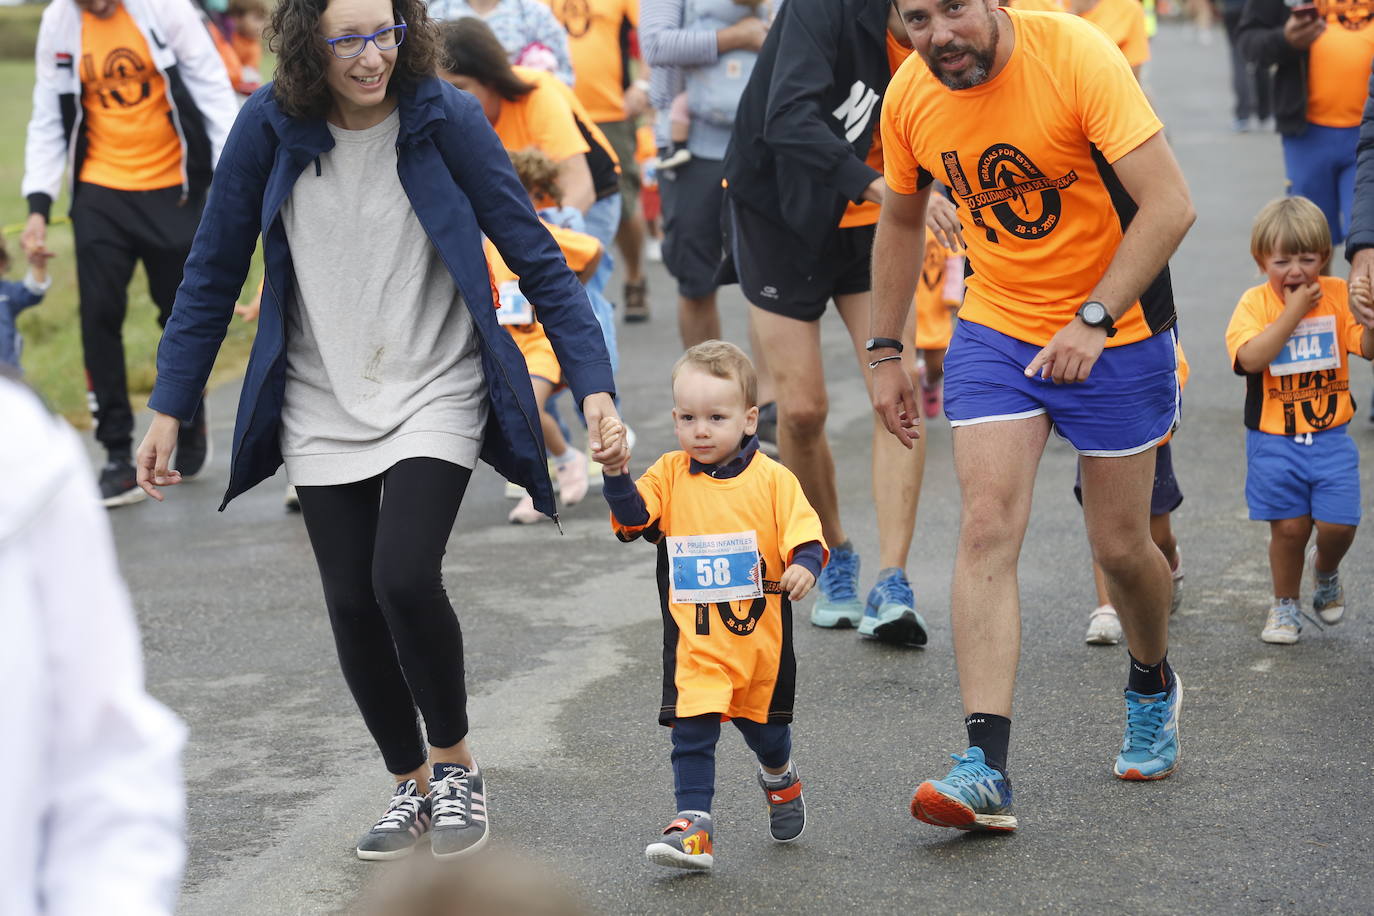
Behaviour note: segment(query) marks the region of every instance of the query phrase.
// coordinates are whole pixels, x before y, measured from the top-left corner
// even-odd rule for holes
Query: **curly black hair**
[[[279,107],[289,116],[297,118],[322,118],[330,108],[330,94],[326,81],[326,68],[331,52],[320,33],[319,22],[329,0],[278,0],[266,33],[272,51],[277,57],[274,74],[273,93]],[[395,17],[407,25],[405,37],[398,50],[392,81],[414,83],[434,75],[439,53],[438,25],[429,17],[425,0],[391,0]]]

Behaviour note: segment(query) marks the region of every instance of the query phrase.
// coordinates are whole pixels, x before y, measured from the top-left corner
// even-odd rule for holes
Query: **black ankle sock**
[[[1167,692],[1173,681],[1173,673],[1167,661],[1167,655],[1154,665],[1147,665],[1137,660],[1128,653],[1129,669],[1127,689],[1140,694],[1149,695]]]
[[[969,746],[982,749],[987,764],[1005,774],[1009,743],[1010,719],[999,715],[982,713],[974,713],[966,716],[965,723]]]

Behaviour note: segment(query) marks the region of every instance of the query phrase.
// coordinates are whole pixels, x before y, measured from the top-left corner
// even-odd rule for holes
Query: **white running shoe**
[[[1089,624],[1085,640],[1087,644],[1098,645],[1118,645],[1122,637],[1122,630],[1117,612],[1109,603],[1095,609],[1090,615]]]

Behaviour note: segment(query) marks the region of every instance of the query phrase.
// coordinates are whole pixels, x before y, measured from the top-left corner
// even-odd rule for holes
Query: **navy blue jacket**
[[[476,326],[490,407],[481,457],[506,478],[527,488],[539,510],[554,516],[555,507],[536,404],[523,357],[509,333],[498,324],[482,242],[485,233],[520,279],[521,290],[537,307],[570,388],[579,402],[589,394],[615,390],[602,335],[585,293],[549,233],[538,220],[502,146],[475,99],[434,77],[413,85],[399,84],[398,176],[416,216],[447,266]],[[221,507],[274,473],[280,465],[279,422],[285,384],[285,305],[295,288],[292,257],[311,253],[290,251],[280,213],[298,177],[335,144],[325,121],[288,118],[275,104],[270,83],[254,94],[240,112],[217,167],[204,212],[158,352],[158,377],[149,407],[184,420],[192,417],[233,313],[259,234],[263,239],[265,279],[257,332],[240,395],[228,487]],[[366,226],[366,214],[358,214],[358,225],[338,227],[342,233]]]
[[[1370,74],[1370,96],[1366,101],[1362,117],[1357,148],[1356,184],[1346,243],[1346,258],[1352,260],[1356,252],[1362,249],[1374,247],[1374,74]]]

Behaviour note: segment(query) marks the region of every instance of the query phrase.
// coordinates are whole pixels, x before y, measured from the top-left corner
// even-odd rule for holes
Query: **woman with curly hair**
[[[485,782],[469,748],[461,630],[442,583],[441,559],[477,457],[529,491],[541,512],[556,514],[537,409],[520,350],[498,323],[482,241],[485,234],[520,278],[522,293],[536,302],[564,374],[594,430],[616,417],[610,367],[588,299],[535,214],[478,102],[433,76],[438,38],[422,0],[279,0],[271,19],[277,81],[254,94],[241,111],[225,149],[159,351],[158,380],[149,403],[156,415],[137,456],[139,484],[156,499],[180,477],[167,469],[179,420],[194,413],[261,231],[266,273],[258,333],[243,384],[225,503],[287,465],[315,553],[343,675],[397,785],[385,812],[357,844],[360,859],[387,859],[407,854],[427,829],[440,858],[472,852],[488,839]],[[621,445],[591,442],[598,461],[625,461]]]

